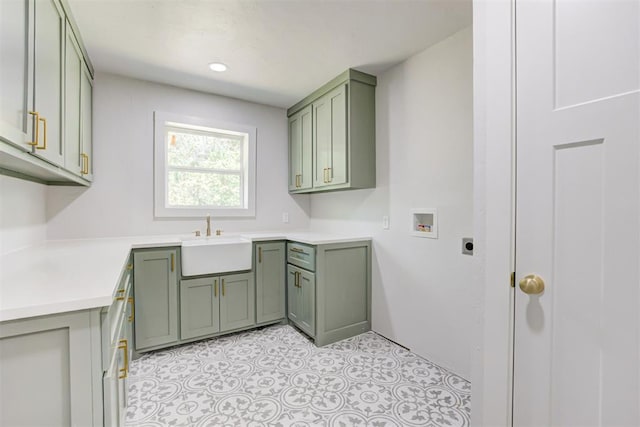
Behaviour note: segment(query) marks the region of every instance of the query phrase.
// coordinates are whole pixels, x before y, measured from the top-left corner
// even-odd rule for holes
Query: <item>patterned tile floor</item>
[[[319,349],[292,327],[279,325],[195,343],[148,354],[133,362],[130,370],[129,403],[126,418],[128,426],[293,426],[297,427],[310,426],[468,426],[470,417],[470,382],[415,355],[372,332],[366,333]]]

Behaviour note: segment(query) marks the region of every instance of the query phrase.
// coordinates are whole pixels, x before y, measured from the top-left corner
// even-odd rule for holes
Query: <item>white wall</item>
[[[373,281],[373,329],[434,362],[469,379],[472,335],[471,291],[473,257],[461,255],[461,237],[473,236],[473,206],[472,29],[467,28],[380,75],[376,91],[377,153],[377,187],[373,189],[311,195],[311,227],[316,230],[339,231],[354,231],[371,234],[374,238]],[[419,238],[410,236],[411,208],[438,208],[439,218],[439,240]],[[390,217],[390,230],[382,230],[382,218],[385,214]]]
[[[46,236],[46,185],[7,176],[0,175],[0,255],[45,241]]]
[[[153,112],[157,110],[248,125],[257,127],[257,182],[256,217],[251,219],[212,219],[212,229],[220,228],[228,232],[308,227],[308,195],[290,196],[287,190],[287,129],[286,112],[282,109],[184,89],[107,74],[97,74],[94,86],[94,184],[88,189],[69,187],[50,187],[47,194],[48,238],[55,239],[186,233],[205,228],[204,218],[195,220],[181,220],[153,219]],[[282,224],[282,215],[285,211],[289,213],[290,224]]]

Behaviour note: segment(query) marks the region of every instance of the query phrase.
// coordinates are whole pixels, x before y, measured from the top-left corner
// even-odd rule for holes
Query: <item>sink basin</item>
[[[183,276],[191,276],[222,273],[246,270],[250,270],[252,266],[252,246],[250,241],[234,236],[214,236],[216,237],[185,239],[182,243],[181,259],[182,273]]]

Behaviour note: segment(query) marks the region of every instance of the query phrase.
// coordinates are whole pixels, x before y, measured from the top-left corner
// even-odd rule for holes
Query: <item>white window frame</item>
[[[154,215],[158,218],[199,218],[208,215],[215,217],[255,217],[256,140],[256,127],[251,126],[171,113],[154,111]],[[243,201],[244,207],[236,208],[215,207],[211,206],[203,207],[182,207],[168,206],[167,201],[168,174],[167,149],[167,128],[176,128],[181,127],[197,131],[213,132],[244,136],[246,149],[243,158],[244,163],[243,167],[246,171],[246,176],[241,178]]]

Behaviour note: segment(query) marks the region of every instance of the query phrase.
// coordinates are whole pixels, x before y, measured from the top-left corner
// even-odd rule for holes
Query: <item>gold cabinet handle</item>
[[[133,265],[131,264],[127,264],[126,270],[127,268],[127,270],[131,270],[133,269]]]
[[[295,272],[295,286],[299,288],[301,287],[300,284],[300,272]]]
[[[124,292],[126,291],[123,289],[119,289],[116,293],[115,301],[124,301],[125,299]]]
[[[171,272],[174,272],[175,266],[175,254],[171,252],[170,261]]]
[[[307,254],[304,250],[299,248],[293,247],[292,248],[291,246],[290,251],[298,253]]]
[[[217,298],[218,296],[218,281],[216,280],[214,280],[214,298]]]
[[[88,174],[89,172],[89,156],[86,154],[81,152],[82,164],[81,174]]]
[[[222,295],[224,298],[225,294],[225,279],[221,279],[222,287]]]
[[[129,322],[133,322],[135,317],[135,310],[134,299],[133,297],[129,297],[128,300],[129,305],[130,303],[131,313],[128,319]]]
[[[123,379],[127,378],[127,374],[129,370],[128,351],[128,343],[126,339],[120,339],[118,347],[119,351],[120,349],[124,350],[124,361],[125,365],[124,368],[120,368],[119,371],[121,375],[119,375],[118,379]]]
[[[39,121],[40,123],[39,117],[39,113],[34,111],[28,111],[29,114],[34,116],[35,133],[34,137],[34,141],[27,143],[29,145],[38,147],[39,143]]]
[[[46,150],[47,146],[47,122],[46,118],[40,117],[39,116],[38,120],[43,122],[43,129],[44,133],[43,140],[43,145],[42,147],[38,146],[36,146],[36,149],[42,149]]]
[[[331,175],[332,168],[328,167],[327,170],[327,181],[325,182],[329,183],[332,182],[332,173]]]
[[[259,247],[258,250],[258,263],[262,263],[262,247]]]
[[[323,171],[323,182],[326,183],[327,183],[326,172],[327,172],[327,168],[324,168]]]

